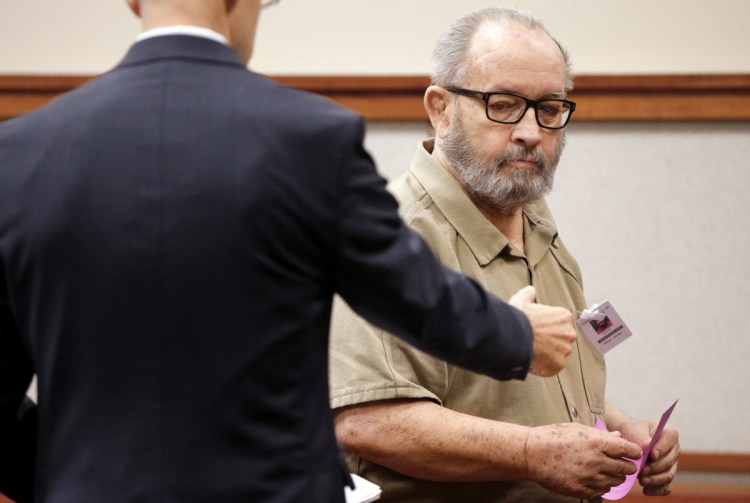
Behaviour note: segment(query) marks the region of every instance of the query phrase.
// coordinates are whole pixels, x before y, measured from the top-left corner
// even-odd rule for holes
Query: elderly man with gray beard
[[[634,420],[605,401],[605,367],[603,358],[584,337],[579,337],[567,367],[556,377],[530,376],[523,382],[499,382],[433,358],[362,321],[340,300],[334,310],[331,346],[331,403],[335,411],[336,433],[352,470],[382,486],[383,501],[418,502],[563,502],[597,499],[636,470],[634,464],[622,458],[636,459],[655,431],[653,421]],[[554,173],[565,142],[565,128],[576,107],[565,95],[572,87],[569,59],[560,45],[534,16],[510,9],[488,8],[461,18],[440,38],[434,53],[436,67],[424,100],[436,137],[420,144],[409,171],[389,186],[399,200],[402,218],[421,233],[444,263],[471,276],[501,298],[508,299],[520,289],[523,296],[578,312],[586,308],[579,267],[561,240],[543,196],[552,188]],[[679,447],[677,430],[667,425],[639,478],[645,494],[666,495],[676,470]],[[594,429],[596,418],[603,419],[613,434]]]

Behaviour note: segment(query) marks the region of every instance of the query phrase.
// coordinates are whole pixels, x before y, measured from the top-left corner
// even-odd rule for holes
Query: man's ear
[[[141,16],[141,12],[139,0],[126,0],[126,2],[131,10],[136,16],[140,18]]]
[[[432,126],[435,131],[435,136],[442,139],[449,131],[451,120],[453,114],[451,108],[453,102],[452,97],[448,91],[438,86],[432,85],[427,88],[424,97],[424,105],[430,120]]]

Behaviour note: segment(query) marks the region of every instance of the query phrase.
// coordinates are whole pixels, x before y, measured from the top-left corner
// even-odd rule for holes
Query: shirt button
[[[577,410],[574,406],[570,408],[570,412],[573,418],[578,418],[578,414],[579,415]]]

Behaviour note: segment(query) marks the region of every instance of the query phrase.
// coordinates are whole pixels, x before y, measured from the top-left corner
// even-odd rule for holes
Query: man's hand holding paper
[[[669,495],[671,491],[671,484],[677,469],[677,463],[680,451],[677,431],[666,424],[677,403],[676,400],[662,415],[658,424],[652,421],[632,419],[615,407],[607,405],[606,417],[608,424],[625,438],[642,445],[644,455],[640,458],[633,458],[638,469],[636,473],[627,477],[626,482],[614,488],[602,497],[609,500],[617,500],[627,495],[637,478],[643,487],[644,495],[661,496]],[[607,431],[607,426],[598,419],[596,427],[602,431]]]
[[[648,459],[638,478],[645,495],[658,496],[665,496],[671,493],[671,483],[677,471],[677,464],[680,451],[678,440],[678,433],[676,429],[666,424],[657,441],[652,448]],[[632,420],[623,423],[620,427],[622,436],[644,447],[649,445],[658,425],[655,421],[639,420]]]
[[[642,456],[641,447],[622,438],[619,434],[606,432],[587,426],[576,423],[563,423],[531,428],[526,446],[526,452],[529,472],[528,478],[557,493],[573,497],[586,498],[598,497],[605,493],[612,487],[621,484],[628,475],[635,473],[637,465],[625,458],[637,459]]]

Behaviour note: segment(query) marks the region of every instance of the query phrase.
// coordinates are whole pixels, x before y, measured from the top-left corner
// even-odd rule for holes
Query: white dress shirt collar
[[[186,35],[207,38],[228,46],[228,39],[221,34],[213,30],[203,27],[188,25],[172,25],[174,26],[157,27],[141,33],[136,39],[137,42],[150,38],[161,36],[174,35]]]

